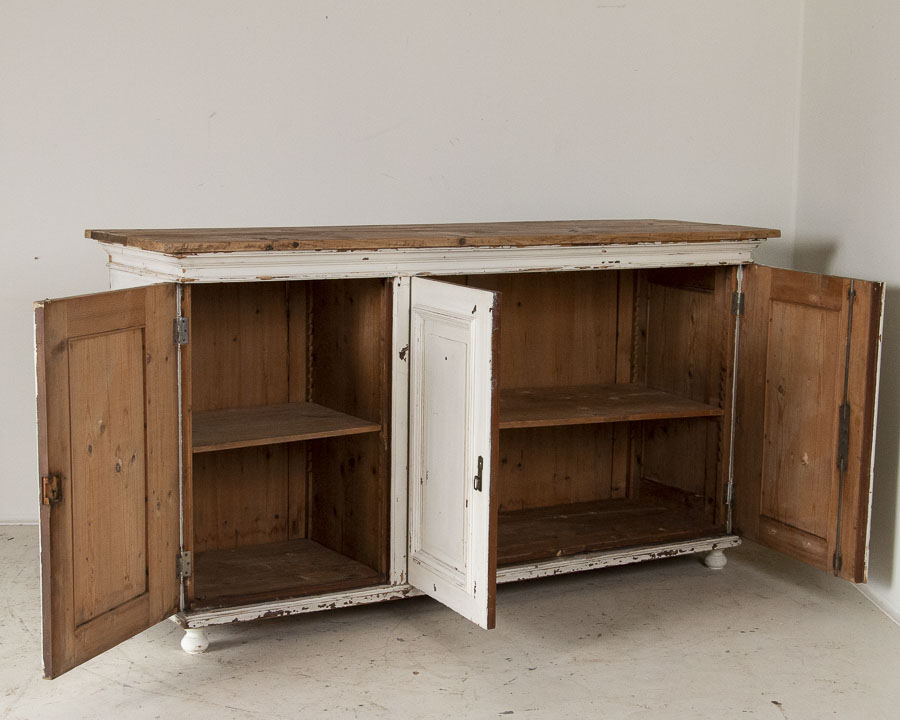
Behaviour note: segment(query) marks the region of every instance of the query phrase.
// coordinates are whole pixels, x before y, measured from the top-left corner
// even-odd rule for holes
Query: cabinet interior
[[[724,491],[727,469],[734,319],[730,312],[732,268],[715,267],[636,271],[598,271],[466,276],[452,281],[500,292],[500,465],[495,477],[499,492],[498,564],[502,566],[592,551],[692,538],[725,531]]]
[[[499,499],[498,565],[505,566],[586,552],[699,537],[724,532],[734,331],[731,303],[733,269],[725,267],[633,271],[589,271],[460,276],[444,280],[500,292],[499,405],[500,466],[494,474]],[[185,534],[193,543],[195,569],[187,590],[191,607],[200,608],[323,593],[385,583],[389,569],[389,443],[391,340],[390,284],[382,278],[200,285],[190,288],[191,348],[185,396],[189,398]]]
[[[185,439],[192,452],[186,454],[185,535],[192,543],[194,566],[188,593],[191,607],[218,606],[344,590],[384,582],[388,572],[390,340],[390,284],[382,279],[201,284],[190,288],[190,366],[184,374],[187,404]]]

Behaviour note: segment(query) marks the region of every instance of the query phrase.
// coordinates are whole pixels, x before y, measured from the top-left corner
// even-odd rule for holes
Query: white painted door
[[[497,506],[492,477],[497,461],[498,424],[496,394],[499,297],[497,293],[415,277],[411,281],[409,501],[409,538],[408,577],[409,583],[484,628],[493,628],[495,615]]]

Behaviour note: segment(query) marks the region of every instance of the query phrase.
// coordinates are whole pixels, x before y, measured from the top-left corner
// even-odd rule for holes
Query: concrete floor
[[[608,718],[617,719],[841,718],[900,719],[900,629],[850,585],[752,544],[729,552],[725,571],[708,571],[695,557],[679,558],[500,587],[498,594],[496,631],[484,632],[428,598],[211,629],[211,652],[192,658],[179,649],[181,630],[166,621],[54,681],[41,680],[37,528],[21,526],[0,527],[0,718],[302,718]]]

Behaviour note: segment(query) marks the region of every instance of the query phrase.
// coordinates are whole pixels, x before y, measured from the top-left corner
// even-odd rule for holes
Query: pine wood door
[[[497,393],[498,295],[492,292],[414,277],[411,281],[410,378],[409,513],[408,582],[484,628],[493,628],[495,619],[497,535],[497,498],[494,470],[498,465],[498,398]]]
[[[44,675],[56,677],[176,612],[179,592],[176,570],[179,535],[177,352],[172,333],[177,299],[174,285],[167,284],[43,302],[36,305],[36,327],[41,515],[41,554]]]
[[[735,527],[740,534],[854,582],[865,582],[866,570],[877,369],[883,285],[877,283],[753,265],[744,269],[745,315],[741,318],[735,436]]]

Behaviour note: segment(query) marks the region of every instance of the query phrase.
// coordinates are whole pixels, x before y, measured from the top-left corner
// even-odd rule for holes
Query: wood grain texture
[[[198,554],[195,561],[197,574],[196,589],[196,607],[213,607],[319,594],[378,584],[383,581],[383,576],[371,568],[310,540],[297,539],[288,541],[228,550],[210,550]]]
[[[500,292],[503,316],[499,354],[502,424],[504,409],[503,394],[521,388],[567,388],[579,385],[616,382],[619,347],[617,301],[619,272],[595,272],[545,273],[475,276],[459,279],[468,285]],[[568,491],[573,499],[596,499],[607,496],[610,491],[610,458],[612,438],[608,430],[564,431],[502,432],[500,441],[501,463],[499,471],[500,507],[532,507],[563,502]],[[554,484],[534,482],[535,477],[554,478]]]
[[[500,455],[498,471],[500,512],[558,505],[570,502],[583,502],[613,497],[612,485],[617,480],[612,468],[612,447],[615,425],[603,424],[510,429],[500,432]]]
[[[235,283],[191,286],[191,340],[187,347],[191,356],[192,446],[198,417],[202,433],[204,413],[236,407],[252,408],[290,402],[288,300],[285,283]],[[196,455],[192,461],[193,536],[197,553],[213,548],[230,548],[288,539],[289,451],[285,445],[258,452],[252,449],[230,451],[217,457]]]
[[[500,429],[606,423],[677,418],[722,416],[722,409],[640,384],[629,383],[547,388],[526,388],[501,391],[500,396]]]
[[[678,508],[670,508],[660,505],[649,505],[625,499],[608,500],[502,513],[499,519],[499,537],[498,556],[500,566],[612,548],[634,546],[697,537],[715,533],[717,529],[702,527],[690,513]]]
[[[501,293],[504,319],[500,335],[500,389],[571,386],[615,382],[617,322],[617,272],[593,272],[542,273],[472,276],[467,277],[467,285]]]
[[[741,364],[738,375],[738,423],[735,436],[736,522],[740,533],[820,568],[830,569],[838,546],[844,561],[835,574],[858,583],[865,580],[865,550],[871,470],[871,450],[881,285],[857,280],[848,369],[846,362],[846,342],[849,326],[850,280],[753,265],[745,270],[746,311],[741,330]],[[848,372],[848,397],[851,408],[849,460],[841,496],[837,453],[839,407],[843,401],[844,372]],[[842,515],[840,545],[837,537],[838,512]]]
[[[69,367],[73,477],[81,480],[72,486],[72,511],[75,522],[73,536],[75,620],[77,627],[146,592],[147,585],[146,522],[146,463],[143,413],[134,411],[144,407],[144,341],[142,328],[131,328],[117,332],[69,340]]]
[[[231,408],[195,413],[193,419],[193,452],[198,453],[229,449],[381,431],[381,426],[313,403],[289,403],[246,408]]]
[[[311,445],[308,509],[309,538],[384,573],[387,573],[389,516],[389,436],[391,304],[389,283],[379,279],[345,281],[321,281],[312,285],[308,301],[311,314],[309,333],[309,399],[376,424],[381,431],[368,437],[334,438]]]
[[[583,220],[573,221],[479,223],[432,225],[337,226],[278,228],[86,230],[85,237],[170,254],[307,249],[324,249],[333,250],[420,247],[571,245],[588,245],[722,241],[780,237],[780,231],[774,229],[668,220]]]
[[[194,479],[194,540],[196,553],[214,549],[228,549],[287,540],[289,517],[289,487],[288,483],[289,457],[287,445],[269,445],[197,454],[193,457]]]
[[[730,312],[731,277],[729,268],[704,267],[646,271],[642,276],[642,311],[646,313],[636,334],[640,347],[642,380],[648,385],[717,408],[719,419],[713,422],[652,423],[645,426],[639,456],[642,476],[708,499],[709,523],[724,514],[722,487],[727,478],[726,447],[724,413],[730,406],[730,366],[733,361],[733,317]]]
[[[175,559],[179,544],[177,361],[171,332],[176,300],[173,284],[156,286],[42,303],[37,309],[38,345],[38,404],[44,428],[39,432],[42,471],[60,475],[61,502],[42,509],[42,569],[45,594],[44,669],[47,677],[54,677],[167,617],[176,610],[178,599]],[[129,579],[121,586],[123,572]]]

